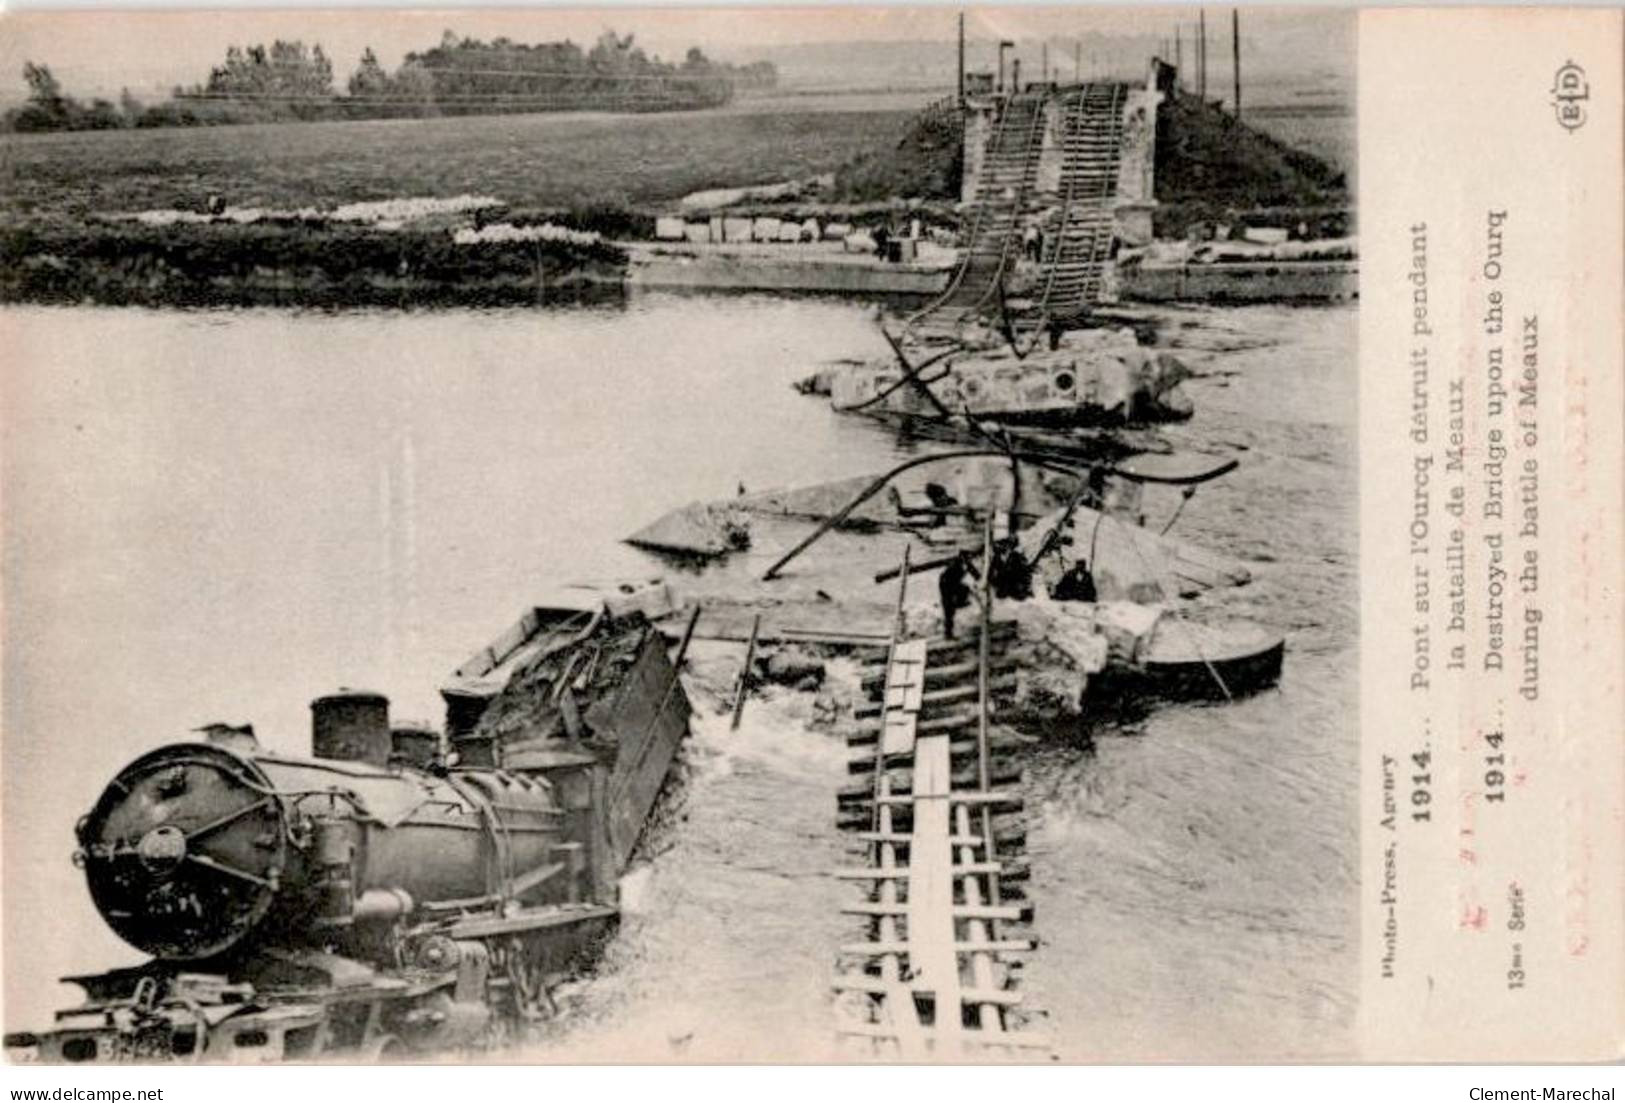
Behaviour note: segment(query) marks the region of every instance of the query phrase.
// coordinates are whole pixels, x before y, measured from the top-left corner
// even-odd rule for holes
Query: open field
[[[1247,124],[1270,135],[1292,147],[1321,158],[1347,174],[1352,194],[1358,160],[1357,149],[1356,118],[1352,108],[1343,104],[1306,104],[1302,105],[1263,105],[1250,109],[1244,118]]]
[[[520,207],[559,208],[609,203],[656,204],[702,188],[777,181],[832,171],[855,153],[894,143],[909,113],[905,110],[870,110],[860,101],[843,110],[700,112],[658,115],[556,114],[272,124],[210,128],[113,131],[0,136],[0,217],[7,220],[197,204],[217,193],[233,205],[318,206],[407,195],[487,194]]]

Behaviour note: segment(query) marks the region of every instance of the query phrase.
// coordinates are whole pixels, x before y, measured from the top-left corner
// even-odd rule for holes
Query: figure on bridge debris
[[[1028,260],[1035,264],[1041,262],[1043,247],[1043,231],[1035,224],[1029,223],[1023,232],[1023,246],[1025,254]]]
[[[990,582],[993,594],[997,597],[1013,600],[1026,600],[1032,596],[1033,568],[1019,549],[1016,537],[1012,536],[1000,540],[994,544],[990,572]]]
[[[1098,599],[1096,585],[1088,562],[1081,558],[1073,563],[1056,583],[1051,592],[1052,599],[1058,601],[1069,601],[1095,603]]]
[[[944,567],[939,577],[939,592],[942,608],[945,638],[954,639],[954,622],[957,611],[970,605],[972,593],[966,577],[980,578],[972,551],[963,550]]]
[[[875,244],[875,254],[882,261],[888,260],[888,251],[891,239],[891,232],[888,225],[882,224],[871,234]]]

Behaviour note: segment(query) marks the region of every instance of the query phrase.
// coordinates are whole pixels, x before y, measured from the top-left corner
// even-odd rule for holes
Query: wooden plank
[[[614,732],[619,742],[614,766],[607,784],[609,807],[609,837],[612,855],[611,875],[619,875],[643,831],[650,810],[664,783],[681,742],[688,732],[691,707],[661,638],[653,632],[644,640],[636,662],[613,695],[598,702],[586,717],[595,730]]]
[[[884,999],[884,1014],[888,1022],[895,1031],[901,1058],[911,1061],[918,1061],[927,1055],[926,1037],[916,1005],[908,989],[900,982],[892,981]]]
[[[915,715],[921,710],[923,693],[923,683],[915,682],[911,684],[894,685],[888,688],[886,701],[884,705],[885,709],[901,711]],[[877,715],[880,710],[877,705]]]
[[[695,634],[696,639],[745,643],[756,617],[760,615],[759,644],[827,641],[864,647],[867,655],[882,656],[892,639],[893,604],[876,602],[792,600],[782,604],[757,603],[718,597],[704,598],[705,615]],[[659,619],[656,627],[669,638],[675,640],[683,627],[681,609]]]
[[[864,915],[881,917],[888,916],[902,916],[910,914],[906,903],[865,901],[856,901],[841,905],[840,911],[845,914]]]
[[[891,684],[908,684],[922,682],[924,678],[923,670],[927,661],[926,640],[910,640],[896,643],[887,667],[887,682]]]
[[[911,640],[897,645],[894,649],[892,660],[888,668],[886,687],[886,707],[916,714],[921,706],[924,684],[924,670],[926,659],[926,646],[924,640]]]
[[[955,1036],[962,1030],[958,1014],[942,1015],[943,1001],[955,1002],[960,982],[958,958],[954,951],[952,855],[949,824],[949,807],[945,800],[950,784],[949,739],[938,735],[916,741],[915,791],[919,799],[914,807],[910,864],[914,874],[910,881],[908,920],[909,940],[914,947],[909,957],[919,986],[935,990],[939,1009],[934,1029],[945,1038]]]
[[[759,614],[754,619],[741,670],[731,716],[730,729],[735,731],[739,728],[746,699],[754,680],[753,662],[758,640],[761,618]]]
[[[907,754],[914,748],[919,698],[923,690],[923,672],[927,649],[923,640],[900,642],[894,646],[888,667],[886,692],[888,707],[883,728],[881,750],[883,754]]]
[[[883,731],[884,741],[882,750],[884,755],[888,756],[912,754],[917,732],[917,712],[898,712],[886,715]]]

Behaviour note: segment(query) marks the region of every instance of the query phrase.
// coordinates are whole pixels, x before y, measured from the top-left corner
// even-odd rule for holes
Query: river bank
[[[55,220],[0,227],[0,302],[162,306],[282,306],[331,307],[524,305],[561,298],[570,299],[619,294],[625,267],[624,251],[590,233],[520,227],[510,236],[463,237],[436,220],[394,228],[311,219],[146,223],[132,220]]]

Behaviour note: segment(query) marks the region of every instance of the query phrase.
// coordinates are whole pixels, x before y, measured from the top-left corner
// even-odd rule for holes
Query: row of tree
[[[203,83],[176,88],[166,102],[147,107],[126,91],[117,105],[99,98],[87,104],[65,95],[47,66],[26,63],[27,103],[4,114],[4,128],[19,131],[224,124],[255,121],[481,114],[594,109],[661,111],[716,107],[728,102],[739,88],[771,88],[778,75],[769,61],[738,66],[710,61],[698,48],[691,48],[679,64],[648,56],[629,36],[607,32],[587,51],[571,42],[530,45],[500,38],[488,43],[447,32],[433,49],[409,53],[393,73],[386,70],[368,47],[342,93],[335,88],[333,63],[320,46],[279,40],[268,46],[232,47]]]

